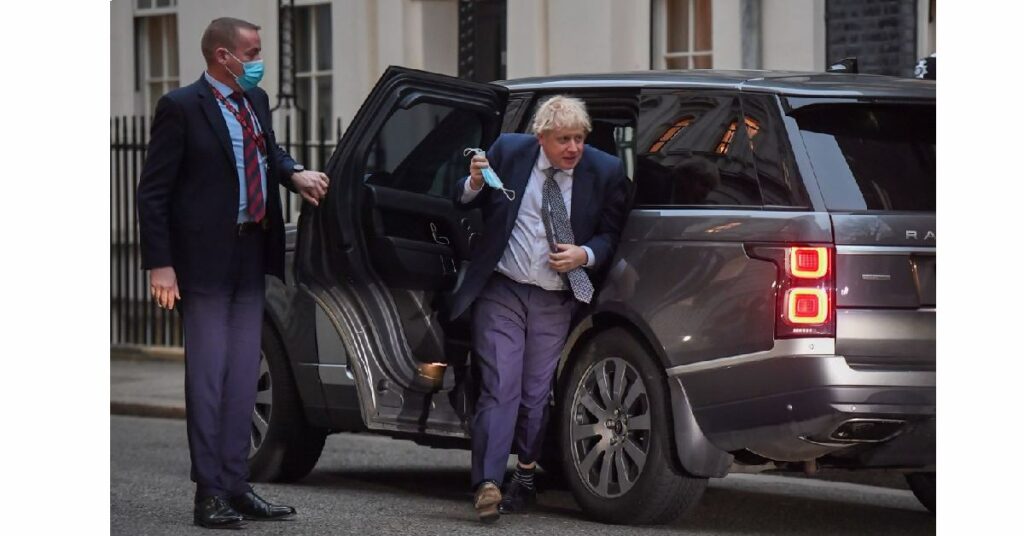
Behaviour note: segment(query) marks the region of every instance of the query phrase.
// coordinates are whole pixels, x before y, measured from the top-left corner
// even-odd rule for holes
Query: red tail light
[[[821,325],[828,317],[829,304],[827,294],[824,290],[813,288],[795,288],[787,291],[785,318],[789,323],[803,325]]]
[[[831,248],[818,246],[771,246],[749,245],[746,250],[751,257],[771,261],[777,265],[777,280],[774,286],[776,299],[776,316],[775,337],[780,338],[834,336],[835,328],[834,295],[834,276],[832,272],[833,253]]]
[[[816,279],[823,277],[827,275],[829,266],[828,257],[828,248],[820,247],[795,247],[791,248],[787,248],[790,252],[788,256],[789,262],[789,274],[794,277]]]

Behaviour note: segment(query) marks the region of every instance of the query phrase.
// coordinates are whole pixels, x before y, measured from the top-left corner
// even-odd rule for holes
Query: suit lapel
[[[517,158],[515,161],[517,166],[511,178],[510,189],[516,192],[517,209],[531,176],[533,168],[539,155],[540,147],[538,144],[529,151],[529,158],[521,160]]]
[[[220,143],[233,170],[237,165],[231,143],[230,135],[226,124],[217,101],[205,80],[201,77],[198,83],[197,98],[204,113]]]
[[[269,142],[270,128],[270,119],[268,115],[269,110],[266,110],[261,104],[254,91],[245,92],[248,100],[256,114],[259,126],[265,136],[267,136]]]
[[[515,198],[507,217],[506,229],[510,235],[515,219],[518,214],[526,188],[529,182],[533,168],[539,155],[540,148],[539,144],[535,144],[528,152],[529,157],[524,159],[513,158],[514,166],[512,172],[508,178],[507,188],[515,192]],[[493,195],[505,195],[501,191]],[[507,179],[502,178],[503,181]]]
[[[258,98],[254,90],[251,90],[246,93],[247,98],[255,113],[262,133],[269,153],[270,149],[277,142],[271,138],[271,120],[269,116],[269,106],[262,106],[262,101]],[[275,176],[275,170],[271,169],[274,164],[274,160],[268,153],[267,158],[267,168],[268,177]]]
[[[575,237],[581,236],[581,228],[582,220],[585,216],[586,209],[589,205],[592,197],[595,180],[593,171],[586,156],[586,151],[591,149],[585,149],[584,156],[576,168],[573,174],[572,194],[570,216],[570,223]]]

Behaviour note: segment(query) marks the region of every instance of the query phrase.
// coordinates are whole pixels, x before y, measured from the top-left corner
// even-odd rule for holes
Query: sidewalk
[[[184,360],[178,351],[136,352],[119,349],[111,351],[111,391],[110,395],[112,415],[125,415],[184,419],[185,415],[184,384]]]

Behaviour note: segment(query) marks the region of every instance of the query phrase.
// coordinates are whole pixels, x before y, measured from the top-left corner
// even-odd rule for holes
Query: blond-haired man
[[[469,175],[456,188],[457,203],[482,208],[485,233],[453,302],[453,318],[471,309],[474,361],[481,385],[472,426],[472,483],[475,490],[474,505],[481,521],[492,522],[502,513],[520,512],[534,502],[533,468],[540,453],[546,420],[547,402],[554,372],[578,302],[589,303],[595,294],[594,285],[616,249],[626,209],[627,180],[621,160],[583,144],[592,127],[583,101],[556,95],[540,105],[532,121],[533,134],[502,135],[485,154],[472,158]],[[503,495],[499,489],[514,441],[518,458],[517,468]],[[487,187],[481,170],[491,167],[507,191]]]

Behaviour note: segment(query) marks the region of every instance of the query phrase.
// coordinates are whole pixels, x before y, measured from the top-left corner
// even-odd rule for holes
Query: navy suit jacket
[[[459,181],[454,192],[456,204],[463,206],[481,208],[483,219],[483,233],[478,246],[473,250],[467,272],[453,297],[451,317],[456,319],[469,308],[495,269],[509,241],[526,187],[539,154],[540,146],[535,136],[524,134],[504,134],[499,137],[487,152],[488,163],[502,181],[505,187],[516,192],[515,201],[509,201],[501,191],[486,187],[469,203],[462,205],[461,199],[468,176]],[[625,218],[628,183],[621,160],[588,145],[574,170],[570,214],[570,221],[577,245],[590,247],[594,255],[594,265],[587,269],[596,289],[616,249]]]
[[[181,290],[199,290],[219,287],[224,284],[235,240],[239,193],[239,181],[228,128],[208,83],[201,75],[198,81],[165,94],[157,103],[147,155],[137,191],[137,205],[139,220],[143,270],[173,265]],[[256,88],[245,93],[255,112],[266,137],[268,150],[266,216],[269,227],[266,240],[265,272],[284,278],[284,231],[278,184],[294,190],[290,177],[295,161],[278,146],[272,129],[268,96],[262,89]]]

